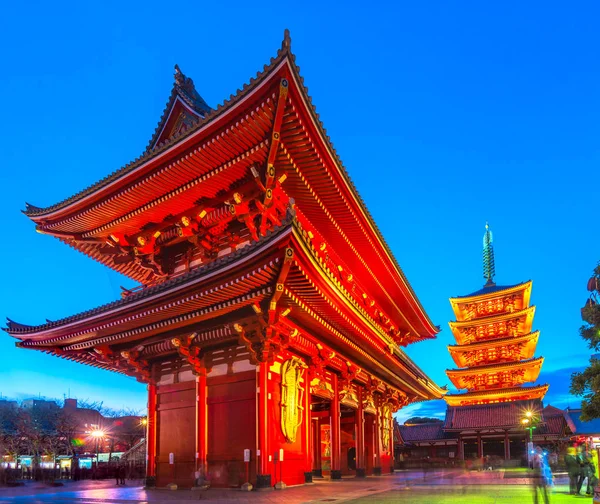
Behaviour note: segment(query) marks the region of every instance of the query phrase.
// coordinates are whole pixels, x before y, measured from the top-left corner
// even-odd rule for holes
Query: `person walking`
[[[535,449],[532,460],[532,477],[534,504],[539,504],[539,499],[538,495],[541,494],[544,504],[549,504],[549,501],[547,489],[546,472],[547,474],[545,459],[542,449],[538,445]]]
[[[126,469],[124,464],[121,464],[119,468],[119,475],[120,483],[121,485],[125,485]]]
[[[569,478],[569,492],[572,496],[577,493],[577,489],[579,473],[580,468],[576,456],[576,449],[573,447],[569,447],[564,457],[565,463]]]
[[[584,446],[581,453],[582,472],[581,483],[579,486],[578,491],[580,493],[583,482],[585,479],[587,481],[586,490],[586,495],[592,495],[594,487],[596,483],[595,473],[595,469],[593,461],[592,456],[588,451],[586,446]]]
[[[586,480],[588,472],[586,465],[587,461],[587,456],[586,449],[585,445],[579,445],[577,449],[577,453],[576,458],[579,470],[578,475],[576,492],[577,496],[581,494],[581,489],[585,480]]]
[[[120,477],[119,470],[118,466],[115,466],[114,471],[114,476],[116,481],[116,485],[118,486],[120,482],[119,477]]]

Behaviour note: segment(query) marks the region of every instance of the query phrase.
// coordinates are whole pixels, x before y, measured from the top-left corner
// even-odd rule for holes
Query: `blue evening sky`
[[[600,255],[597,225],[600,149],[600,73],[598,63],[598,6],[593,2],[399,2],[345,2],[343,7],[330,7],[324,2],[190,2],[186,3],[120,2],[11,2],[3,5],[0,23],[2,120],[0,134],[3,240],[0,257],[4,270],[0,314],[30,325],[56,319],[115,299],[129,281],[51,238],[34,233],[34,227],[20,212],[26,201],[41,206],[52,204],[93,183],[143,153],[171,91],[173,66],[177,62],[212,107],[244,85],[276,52],[286,27],[291,30],[293,51],[317,109],[343,161],[426,310],[443,331],[436,340],[411,345],[407,353],[440,385],[450,383],[443,370],[454,366],[445,346],[453,342],[447,323],[453,316],[447,297],[471,292],[483,286],[481,253],[484,224],[489,221],[494,233],[498,284],[533,280],[532,302],[538,306],[534,326],[542,331],[537,353],[546,358],[539,381],[552,384],[546,402],[561,406],[578,404],[567,395],[570,372],[585,365],[590,353],[579,337],[580,309],[586,298],[585,284]],[[20,398],[33,395],[101,400],[110,407],[145,407],[145,387],[134,380],[30,351],[16,349],[10,336],[0,333],[0,394]],[[424,404],[407,411],[432,414],[443,411],[443,405]]]

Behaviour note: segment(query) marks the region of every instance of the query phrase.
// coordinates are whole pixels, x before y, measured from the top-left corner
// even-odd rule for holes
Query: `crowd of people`
[[[597,452],[594,450],[588,450],[586,444],[580,444],[568,448],[564,458],[565,465],[569,476],[569,493],[572,495],[581,495],[585,483],[585,493],[589,496],[593,495],[594,489],[598,481],[598,467]],[[534,497],[534,503],[538,504],[540,495],[545,504],[549,502],[548,496],[549,490],[554,485],[553,476],[547,454],[538,445],[533,451],[531,459],[531,466],[533,470],[533,478],[532,478]]]
[[[576,495],[580,495],[585,481],[586,484],[586,495],[593,495],[593,490],[598,481],[598,463],[596,451],[594,450],[589,451],[584,443],[582,445],[569,447],[565,456],[565,463],[569,477],[569,486],[570,494]]]

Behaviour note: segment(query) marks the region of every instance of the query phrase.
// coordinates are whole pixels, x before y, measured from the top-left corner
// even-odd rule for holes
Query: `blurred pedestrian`
[[[542,494],[543,502],[544,504],[548,504],[549,500],[547,490],[547,484],[545,475],[547,472],[545,458],[542,450],[538,445],[534,451],[532,459],[532,480],[534,499],[534,504],[538,504],[539,500],[538,494]]]
[[[593,489],[596,483],[595,479],[595,469],[591,455],[588,451],[586,445],[582,445],[580,450],[579,457],[578,457],[581,470],[578,482],[577,493],[580,494],[584,482],[587,482],[586,487],[586,495],[592,495]]]
[[[573,447],[569,447],[565,456],[565,463],[569,478],[569,493],[573,495],[577,493],[578,480],[580,469],[579,464],[577,460],[576,453],[576,449]]]

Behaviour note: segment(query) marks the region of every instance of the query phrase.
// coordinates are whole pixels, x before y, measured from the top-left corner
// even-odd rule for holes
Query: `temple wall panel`
[[[229,375],[225,374],[213,376],[211,372],[208,378],[208,474],[212,486],[226,487],[242,485],[245,481],[244,449],[249,449],[255,459],[256,447],[256,372],[255,366],[253,370]],[[250,480],[255,481],[255,464],[250,464],[251,469]]]
[[[156,459],[157,487],[165,486],[170,483],[190,487],[193,482],[195,467],[195,446],[196,418],[195,381],[168,385],[158,385],[157,390],[157,455]],[[174,455],[174,464],[169,463],[169,453]]]

